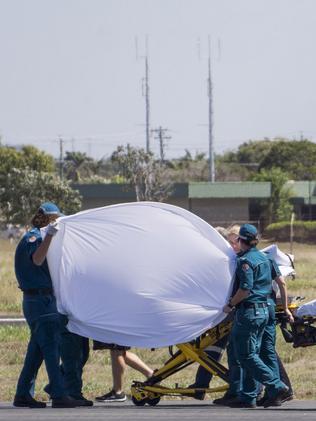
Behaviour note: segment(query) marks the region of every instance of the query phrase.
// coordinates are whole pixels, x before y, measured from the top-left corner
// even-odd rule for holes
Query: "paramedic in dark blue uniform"
[[[63,376],[64,386],[68,395],[77,401],[78,405],[77,406],[93,406],[93,401],[87,399],[83,396],[82,391],[83,384],[82,379],[83,369],[89,357],[89,339],[69,331],[66,326],[68,322],[68,318],[64,315],[60,315],[61,319],[61,359],[62,363],[60,367]]]
[[[60,342],[60,355],[61,359],[60,370],[62,375],[64,388],[69,397],[76,401],[76,406],[93,406],[93,401],[86,399],[82,393],[83,382],[82,381],[83,369],[89,357],[89,339],[81,336],[72,332],[67,329],[68,319],[67,315],[60,314],[60,333],[61,337]],[[48,384],[44,387],[44,391],[51,396],[51,385]]]
[[[19,407],[44,408],[47,404],[35,400],[30,394],[30,386],[36,377],[39,368],[44,360],[51,387],[52,407],[76,407],[75,402],[66,395],[59,367],[60,353],[60,316],[57,310],[55,297],[53,293],[52,284],[46,257],[51,241],[59,228],[56,219],[61,215],[57,206],[49,201],[41,205],[32,220],[33,228],[23,236],[17,247],[15,255],[15,271],[19,286],[23,293],[23,312],[30,329],[31,335],[28,346],[23,367],[18,382],[13,405]],[[48,226],[46,236],[42,239],[40,228]]]
[[[279,379],[279,373],[272,370],[265,364],[259,356],[263,334],[269,320],[268,299],[272,292],[272,285],[273,269],[267,256],[256,248],[258,241],[257,229],[253,225],[245,224],[240,227],[239,238],[241,252],[237,258],[236,281],[239,286],[237,291],[223,310],[228,313],[236,306],[236,312],[232,332],[233,344],[237,359],[247,374],[244,378],[242,391],[239,400],[229,406],[236,407],[245,407],[252,408],[256,406],[256,400],[255,395],[250,398],[252,391],[256,390],[258,382],[266,387],[267,398],[264,403],[264,407],[281,405],[283,397],[288,391],[288,387]]]

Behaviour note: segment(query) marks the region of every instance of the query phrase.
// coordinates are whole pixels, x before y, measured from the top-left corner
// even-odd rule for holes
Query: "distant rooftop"
[[[196,182],[194,183],[189,183],[189,198],[269,198],[271,194],[271,182],[216,182],[212,183],[208,182]]]

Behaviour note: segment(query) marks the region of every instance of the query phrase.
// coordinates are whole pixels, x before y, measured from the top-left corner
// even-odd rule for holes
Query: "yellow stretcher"
[[[218,361],[206,354],[205,349],[216,344],[222,339],[229,336],[232,325],[232,320],[226,319],[218,325],[208,330],[195,340],[191,342],[176,345],[177,351],[173,354],[171,351],[171,356],[162,367],[155,371],[154,376],[145,382],[135,381],[132,383],[131,390],[132,401],[137,406],[143,406],[146,404],[153,406],[158,404],[162,396],[188,396],[194,397],[196,393],[211,393],[224,391],[228,389],[228,369]],[[285,341],[293,343],[294,347],[316,345],[316,329],[313,325],[316,321],[316,317],[306,317],[303,319],[296,319],[293,325],[289,324],[281,306],[277,304],[276,311],[276,317],[277,323],[280,327]],[[223,385],[212,388],[196,388],[192,387],[182,388],[175,386],[174,388],[164,387],[161,383],[166,379],[195,362],[201,365],[214,376],[218,377],[222,380]],[[291,297],[289,307],[292,313],[299,307],[300,297]]]

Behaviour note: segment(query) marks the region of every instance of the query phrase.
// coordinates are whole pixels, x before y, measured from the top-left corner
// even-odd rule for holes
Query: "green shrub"
[[[295,221],[293,225],[293,239],[298,242],[302,242],[309,243],[316,241],[316,221]],[[263,234],[265,238],[274,241],[290,241],[290,222],[278,222],[269,225],[266,227]]]

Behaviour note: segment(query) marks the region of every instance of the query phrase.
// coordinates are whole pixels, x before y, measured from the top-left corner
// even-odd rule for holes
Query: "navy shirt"
[[[15,272],[17,280],[21,289],[24,290],[36,288],[52,288],[52,282],[46,258],[42,265],[38,266],[33,263],[32,256],[42,242],[41,232],[38,228],[34,228],[26,233],[20,241],[16,249],[15,256]]]
[[[272,280],[281,274],[280,273],[277,264],[264,253],[260,251],[255,247],[253,247],[238,256],[237,261],[236,278],[240,289],[245,290],[249,290],[249,296],[243,301],[255,303],[258,302],[265,302],[272,293]]]

